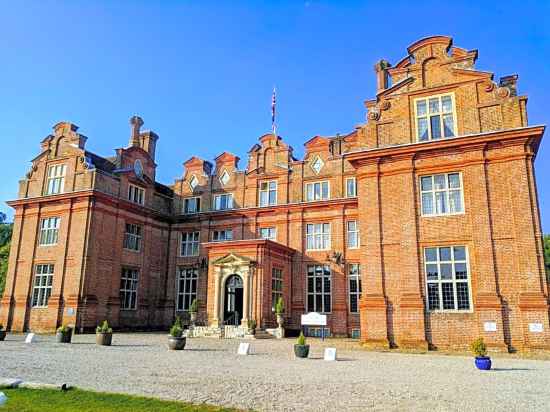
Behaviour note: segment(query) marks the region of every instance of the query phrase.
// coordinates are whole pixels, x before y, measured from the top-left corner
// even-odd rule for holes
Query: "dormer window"
[[[225,169],[224,171],[220,177],[219,179],[221,183],[221,184],[225,186],[229,182],[230,178],[230,177],[227,171]]]
[[[50,195],[62,193],[64,190],[64,183],[66,168],[65,164],[60,164],[56,165],[53,165],[48,168],[47,184],[46,188],[45,195]]]
[[[190,178],[189,185],[192,191],[194,191],[197,186],[198,186],[199,182],[196,176],[194,175]]]
[[[319,157],[316,157],[316,158],[311,165],[312,170],[317,174],[320,172],[324,165],[324,164],[323,160]]]
[[[415,100],[415,114],[417,137],[418,141],[438,140],[444,138],[452,137],[456,136],[456,126],[454,104],[454,97],[452,93],[444,95],[432,96]]]

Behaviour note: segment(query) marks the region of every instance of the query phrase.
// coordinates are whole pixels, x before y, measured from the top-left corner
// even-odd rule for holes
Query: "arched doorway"
[[[230,325],[240,325],[243,315],[243,281],[241,277],[235,274],[228,277],[225,283],[224,316],[224,323]]]

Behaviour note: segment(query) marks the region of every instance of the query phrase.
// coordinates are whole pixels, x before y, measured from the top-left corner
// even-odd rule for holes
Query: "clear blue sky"
[[[59,120],[68,120],[80,126],[79,131],[89,137],[87,148],[104,156],[112,155],[114,148],[126,145],[130,131],[128,120],[133,113],[144,117],[145,127],[160,134],[157,152],[158,180],[168,185],[183,172],[182,163],[194,154],[210,160],[225,149],[241,156],[241,168],[246,165],[246,153],[260,135],[270,130],[270,98],[274,83],[278,91],[278,133],[302,156],[304,142],[316,134],[327,135],[351,130],[366,117],[362,101],[375,95],[374,62],[383,57],[394,63],[405,56],[407,46],[421,37],[436,34],[452,35],[456,46],[479,50],[478,68],[495,72],[496,77],[519,73],[519,92],[528,95],[529,124],[550,124],[550,1],[493,2],[423,2],[415,1],[324,2],[308,1],[238,2],[130,1],[2,2],[0,33],[0,140],[2,144],[0,210],[13,214],[4,202],[17,196],[17,182],[29,170],[30,161],[39,151],[39,143]],[[550,138],[550,129],[535,161],[544,231],[550,232]]]

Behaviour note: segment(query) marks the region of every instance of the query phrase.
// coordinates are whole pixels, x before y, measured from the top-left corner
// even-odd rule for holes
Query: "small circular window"
[[[134,171],[137,176],[141,178],[143,175],[143,167],[141,161],[138,159],[136,159],[134,163]]]

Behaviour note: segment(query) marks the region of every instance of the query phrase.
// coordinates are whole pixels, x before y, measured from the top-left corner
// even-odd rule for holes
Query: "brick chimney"
[[[392,65],[387,61],[382,59],[376,63],[374,67],[376,73],[377,81],[377,94],[388,88],[388,74],[387,69]]]
[[[132,116],[130,119],[131,130],[131,134],[129,142],[129,147],[135,146],[139,147],[140,145],[140,129],[141,127],[144,123],[141,117],[137,116]]]

